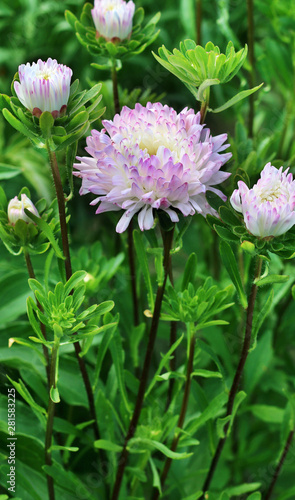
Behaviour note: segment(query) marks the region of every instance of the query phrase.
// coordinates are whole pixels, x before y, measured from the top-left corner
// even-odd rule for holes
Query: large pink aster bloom
[[[18,98],[22,104],[36,116],[40,116],[45,111],[51,112],[54,118],[65,114],[70,93],[70,85],[72,74],[72,70],[67,66],[60,64],[54,59],[49,58],[45,62],[40,59],[35,63],[29,63],[20,65],[18,71],[20,82],[14,82],[14,88]]]
[[[81,195],[90,192],[98,196],[91,204],[100,203],[96,213],[117,210],[125,210],[115,230],[120,233],[126,230],[134,214],[138,213],[138,223],[141,230],[148,230],[154,225],[154,210],[160,209],[166,212],[174,223],[178,221],[178,210],[185,216],[192,215],[196,212],[204,215],[215,212],[206,201],[205,194],[207,190],[213,191],[225,200],[223,193],[214,187],[226,179],[230,174],[219,170],[230,157],[231,153],[221,154],[228,146],[225,142],[227,138],[226,133],[212,138],[209,130],[200,124],[200,113],[195,114],[193,110],[185,108],[179,115],[174,109],[159,103],[149,104],[145,107],[137,103],[134,110],[124,107],[121,112],[115,116],[113,121],[107,120],[103,121],[104,129],[100,132],[92,129],[92,135],[88,137],[86,150],[90,156],[77,158],[81,162],[74,165],[77,170],[74,174],[82,179]]]
[[[117,40],[124,40],[128,38],[132,31],[133,18],[135,9],[135,3],[131,0],[127,3],[123,0],[95,0],[94,7],[91,11],[93,19],[98,35],[104,37],[107,41]]]
[[[257,183],[250,190],[243,181],[238,181],[238,189],[233,192],[230,201],[234,209],[243,214],[245,224],[249,232],[255,236],[262,238],[273,236],[280,236],[289,230],[295,223],[295,182],[291,173],[289,173],[287,168],[283,173],[283,167],[278,169],[268,163],[261,172],[261,176]]]

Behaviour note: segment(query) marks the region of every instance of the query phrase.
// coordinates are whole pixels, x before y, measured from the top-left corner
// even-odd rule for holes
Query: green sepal
[[[51,135],[51,131],[54,124],[54,119],[50,111],[44,111],[41,115],[39,119],[39,125],[42,132],[44,138],[47,139],[52,136]]]

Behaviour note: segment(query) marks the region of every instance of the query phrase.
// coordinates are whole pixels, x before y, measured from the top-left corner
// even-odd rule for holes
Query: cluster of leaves
[[[32,341],[50,346],[53,342],[45,340],[40,327],[40,322],[54,332],[54,336],[58,338],[67,337],[66,343],[71,343],[87,339],[92,337],[114,324],[98,327],[96,323],[88,322],[94,315],[96,320],[100,316],[112,310],[115,302],[111,301],[104,302],[99,305],[95,304],[78,314],[78,312],[84,300],[85,290],[85,285],[83,282],[87,274],[85,271],[78,271],[64,284],[60,281],[55,287],[54,291],[48,291],[36,279],[30,279],[29,282],[30,287],[34,293],[37,301],[41,305],[41,309],[30,296],[27,301],[27,309],[29,319],[34,330],[38,337],[30,337]],[[83,330],[82,334],[78,333]]]
[[[0,187],[0,237],[8,251],[14,255],[18,255],[24,251],[33,254],[41,254],[47,251],[51,244],[59,258],[63,259],[63,256],[59,248],[55,238],[59,230],[59,222],[56,216],[57,210],[57,200],[53,201],[46,211],[46,202],[43,198],[35,204],[41,218],[34,216],[29,210],[25,212],[32,220],[31,224],[20,219],[13,226],[9,223],[7,211],[8,203],[4,190]],[[19,194],[19,198],[22,194],[26,194],[30,199],[30,193],[27,188],[23,188]]]
[[[191,254],[186,265],[181,291],[177,292],[174,287],[169,286],[166,293],[161,318],[167,321],[181,321],[187,324],[192,323],[196,323],[195,331],[216,325],[224,325],[229,323],[220,319],[212,320],[213,317],[219,314],[226,309],[234,305],[234,302],[229,302],[233,294],[233,287],[231,286],[219,291],[217,286],[212,284],[212,278],[207,278],[204,284],[196,289],[192,282],[187,283],[187,277],[191,274],[195,264],[196,258],[195,254]]]
[[[246,60],[247,54],[247,46],[236,53],[232,42],[228,43],[225,54],[220,53],[220,48],[209,41],[204,48],[196,43],[192,40],[186,40],[180,43],[180,50],[174,49],[172,54],[164,45],[158,49],[159,55],[153,54],[159,63],[183,82],[198,101],[203,102],[206,100],[205,91],[214,85],[218,85],[229,82],[238,72]],[[212,111],[216,113],[223,111],[245,98],[260,88],[262,84],[254,88],[240,92],[226,103]]]
[[[81,44],[86,47],[89,52],[97,57],[97,62],[91,65],[98,69],[106,69],[111,68],[113,64],[112,60],[122,60],[132,56],[137,55],[143,52],[147,46],[151,44],[157,37],[160,31],[156,31],[156,25],[160,18],[160,13],[155,14],[150,21],[142,28],[144,17],[144,12],[143,8],[137,9],[134,15],[132,33],[130,38],[122,41],[107,41],[102,37],[98,37],[94,26],[91,11],[93,5],[87,2],[84,6],[79,20],[72,12],[66,11],[66,18],[69,23],[76,32],[76,36]]]

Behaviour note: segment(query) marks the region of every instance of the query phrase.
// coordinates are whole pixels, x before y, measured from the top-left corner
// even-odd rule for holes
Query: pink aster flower
[[[72,74],[72,70],[67,66],[60,64],[54,59],[50,58],[45,62],[40,59],[31,65],[29,63],[20,65],[18,71],[20,82],[14,82],[14,88],[18,98],[22,104],[36,116],[38,117],[45,111],[50,111],[55,119],[59,116],[65,114],[70,92],[70,85]]]
[[[128,38],[132,31],[132,25],[135,8],[135,5],[132,0],[126,3],[124,0],[95,0],[94,7],[91,11],[96,30],[97,30],[98,36],[104,37],[107,41],[124,40]]]
[[[21,219],[27,223],[32,223],[32,219],[27,216],[24,210],[26,209],[28,210],[38,217],[40,216],[36,208],[32,202],[25,194],[21,194],[21,200],[19,200],[17,196],[10,200],[8,207],[8,220],[11,225],[15,225],[17,221]]]
[[[186,108],[179,114],[172,108],[159,103],[149,104],[145,107],[137,103],[134,110],[124,107],[121,112],[115,116],[113,121],[103,120],[104,129],[100,132],[92,129],[92,135],[88,137],[86,150],[90,156],[76,158],[81,162],[74,165],[77,171],[75,175],[82,179],[81,195],[90,192],[98,196],[91,204],[100,203],[96,213],[117,210],[125,210],[116,228],[117,232],[125,231],[134,215],[138,212],[138,223],[141,230],[148,230],[154,225],[154,210],[164,210],[174,223],[178,221],[178,211],[185,216],[192,215],[196,212],[204,215],[215,212],[206,201],[205,194],[207,190],[213,191],[225,200],[223,193],[214,187],[226,179],[230,174],[219,170],[230,157],[231,153],[221,154],[228,146],[225,142],[227,138],[226,133],[212,138],[209,130],[200,124],[200,114]]]
[[[278,169],[268,163],[261,172],[261,176],[257,183],[250,190],[243,181],[238,181],[238,189],[233,192],[230,201],[235,210],[243,214],[245,224],[249,232],[255,236],[262,238],[273,236],[280,236],[289,230],[295,223],[295,182],[291,173],[289,173],[287,168],[283,173],[283,167]]]

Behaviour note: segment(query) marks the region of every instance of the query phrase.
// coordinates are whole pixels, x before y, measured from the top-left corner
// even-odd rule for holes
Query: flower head
[[[10,200],[8,207],[8,220],[11,225],[15,225],[18,220],[22,220],[28,223],[32,223],[32,220],[26,215],[24,210],[26,209],[28,210],[38,217],[40,216],[36,208],[30,199],[25,194],[21,194],[21,200],[19,200],[17,196]]]
[[[238,188],[232,194],[230,201],[235,210],[240,211],[243,215],[245,224],[249,232],[255,236],[262,238],[273,236],[280,236],[289,230],[295,223],[295,182],[291,173],[289,173],[287,168],[283,173],[283,167],[277,169],[268,162],[265,166],[257,183],[250,190],[243,181],[238,181]]]
[[[154,225],[154,209],[160,209],[166,212],[174,223],[178,221],[177,210],[185,216],[192,215],[196,212],[203,214],[215,213],[206,200],[204,193],[208,190],[216,192],[222,199],[226,199],[222,192],[213,187],[226,179],[230,174],[219,170],[230,157],[231,153],[219,154],[229,146],[223,143],[228,139],[226,134],[212,137],[209,130],[200,124],[200,114],[186,108],[178,115],[173,108],[157,103],[148,103],[146,108],[137,103],[134,110],[124,107],[121,113],[116,115],[113,121],[107,120],[103,121],[104,129],[100,132],[92,129],[92,136],[88,137],[86,150],[91,157],[77,157],[82,162],[75,165],[75,175],[82,178],[81,195],[90,192],[99,196],[90,204],[101,202],[96,213],[123,209],[124,213],[116,227],[118,233],[126,230],[134,214],[138,213],[138,222],[141,230],[148,230]]]
[[[133,17],[135,9],[135,5],[132,0],[126,3],[124,0],[95,0],[94,7],[91,11],[96,30],[97,30],[98,36],[104,37],[107,41],[113,41],[114,39],[123,40],[127,39],[131,33],[132,27]]]
[[[45,111],[50,111],[55,119],[65,113],[70,93],[70,85],[72,74],[72,70],[64,65],[58,64],[56,60],[50,58],[45,62],[40,59],[31,65],[29,63],[20,65],[18,71],[20,82],[14,82],[14,89],[21,103],[36,116],[40,116]]]

